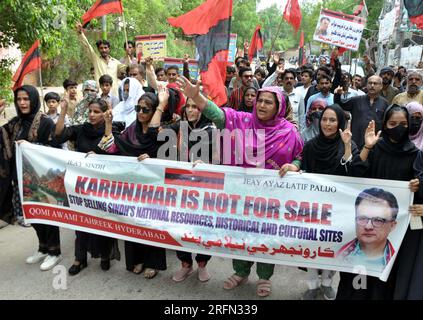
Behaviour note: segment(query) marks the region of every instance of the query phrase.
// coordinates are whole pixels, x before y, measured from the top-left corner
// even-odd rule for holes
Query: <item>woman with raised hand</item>
[[[180,77],[177,81],[181,89],[187,97],[192,99],[204,116],[213,121],[218,129],[239,130],[245,133],[248,129],[254,138],[243,140],[239,135],[235,137],[239,142],[232,141],[231,146],[222,150],[225,158],[225,151],[230,153],[227,165],[246,167],[256,167],[280,170],[282,176],[289,171],[299,171],[303,142],[295,126],[286,119],[287,103],[282,91],[279,87],[268,87],[259,90],[255,100],[252,113],[241,112],[230,108],[220,108],[211,101],[206,99],[200,92],[200,85],[193,86],[186,78]],[[225,281],[224,288],[230,290],[248,281],[249,273],[254,262],[234,259],[233,264],[235,273]],[[261,263],[257,262],[257,271],[259,278],[257,285],[257,296],[266,297],[271,293],[271,283],[270,279],[273,274],[274,264]],[[257,154],[258,148],[264,148],[264,156],[253,158],[244,152],[250,149],[252,154]],[[232,152],[238,147],[240,152]],[[251,144],[245,146],[246,141]],[[264,132],[264,137],[260,136]]]
[[[64,125],[68,104],[66,100],[61,101],[61,112],[55,128],[55,141],[60,144],[70,141],[74,143],[75,149],[77,152],[105,154],[105,152],[97,146],[104,134],[105,130],[105,126],[104,113],[112,107],[104,100],[96,98],[88,102],[88,119],[85,123],[66,127]],[[101,269],[105,271],[109,270],[110,266],[110,259],[116,258],[120,260],[116,239],[80,231],[76,231],[75,248],[75,260],[69,271],[69,275],[76,275],[87,266],[87,253],[90,252],[93,258],[101,257]],[[115,130],[120,130],[116,127]]]
[[[370,178],[409,181],[409,187],[412,192],[418,191],[420,184],[413,169],[413,165],[417,156],[419,151],[409,138],[409,114],[406,108],[396,105],[392,105],[384,112],[383,126],[382,130],[377,133],[375,131],[375,122],[371,120],[365,132],[364,141],[365,143],[360,155],[363,164],[362,173],[356,175]],[[354,287],[354,280],[357,275],[350,273],[340,272],[340,281],[336,298],[340,300],[348,300],[352,299],[365,300],[389,300],[393,299],[397,280],[399,260],[397,260],[394,265],[386,282],[382,281],[375,277],[366,277],[366,289],[362,288],[358,289]]]
[[[110,154],[117,154],[127,156],[137,157],[139,161],[149,158],[156,158],[158,150],[161,144],[157,139],[161,118],[163,113],[167,107],[169,98],[169,94],[168,90],[165,86],[158,84],[158,96],[149,92],[142,95],[135,106],[136,118],[122,133],[112,133],[112,126],[113,115],[111,109],[105,114],[106,124],[106,128],[104,136],[98,146],[101,149]],[[125,241],[125,251],[126,269],[136,274],[144,273],[145,279],[152,279],[157,275],[159,270],[166,270],[166,249],[129,241]]]
[[[352,140],[352,135],[350,129],[350,124],[346,128],[345,113],[339,105],[335,104],[325,108],[319,116],[318,128],[319,132],[314,138],[306,142],[303,151],[302,169],[306,172],[311,173],[335,175],[348,176],[354,176],[355,166],[361,164],[361,160],[359,156],[359,152],[356,145]],[[334,300],[336,296],[335,291],[332,286],[332,278],[336,271],[307,268],[307,284],[309,288],[303,295],[303,300],[316,300],[320,288],[325,299],[330,300]],[[319,271],[321,274],[321,285],[319,278]]]

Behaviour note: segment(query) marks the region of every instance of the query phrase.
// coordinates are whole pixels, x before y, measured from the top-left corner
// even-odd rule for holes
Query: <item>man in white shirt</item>
[[[300,93],[299,93],[293,89],[296,83],[296,73],[294,69],[288,69],[282,73],[278,78],[278,84],[282,84],[283,90],[287,95],[293,110],[294,119],[298,124],[299,131],[305,124],[305,113],[304,100]]]
[[[309,69],[306,69],[301,71],[301,83],[304,85],[295,88],[295,91],[300,94],[304,100],[307,93],[309,88],[311,87],[313,78],[313,70]]]
[[[84,34],[82,25],[79,23],[77,23],[77,28],[78,36],[83,46],[87,52],[90,60],[94,68],[95,80],[97,82],[97,86],[99,86],[99,79],[102,75],[107,74],[111,76],[114,83],[118,84],[118,68],[123,64],[118,60],[110,56],[110,43],[106,40],[98,40],[96,44],[98,51],[100,55],[95,51]],[[112,89],[112,93],[114,96],[118,96],[118,87],[114,86]]]

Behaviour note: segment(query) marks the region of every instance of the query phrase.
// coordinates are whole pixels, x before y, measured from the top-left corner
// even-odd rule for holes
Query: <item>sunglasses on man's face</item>
[[[148,113],[152,111],[153,109],[148,107],[144,107],[140,105],[136,105],[135,107],[135,111],[138,113]]]

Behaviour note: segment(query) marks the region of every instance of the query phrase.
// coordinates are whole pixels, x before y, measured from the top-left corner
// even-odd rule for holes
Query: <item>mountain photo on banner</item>
[[[190,35],[195,36],[195,43],[199,58],[198,62],[201,78],[205,93],[219,106],[224,105],[227,101],[226,89],[224,85],[226,77],[226,69],[229,50],[230,30],[230,25],[232,14],[232,0],[208,0],[198,7],[176,18],[168,18],[168,21],[172,26],[181,28],[185,35]]]
[[[82,21],[83,19],[82,25],[85,27],[92,19],[113,13],[117,13],[122,14],[123,12],[123,7],[121,1],[122,0],[97,0],[91,8],[82,16]]]

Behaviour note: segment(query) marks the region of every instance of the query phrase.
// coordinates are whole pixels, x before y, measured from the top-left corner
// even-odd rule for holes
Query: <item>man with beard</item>
[[[241,80],[242,84],[239,88],[234,90],[231,95],[230,98],[229,103],[232,108],[236,110],[237,110],[242,102],[243,97],[243,93],[246,88],[252,85],[253,85],[253,80],[254,76],[251,68],[249,67],[241,67],[239,70],[239,76]]]
[[[421,74],[417,72],[412,72],[408,75],[407,84],[407,91],[399,94],[393,99],[392,104],[397,104],[401,106],[405,106],[409,103],[415,101],[423,105],[423,91],[419,89],[423,84],[423,79]]]
[[[83,46],[86,50],[89,58],[94,68],[95,80],[99,86],[98,80],[102,75],[107,74],[111,76],[113,80],[113,83],[117,84],[119,83],[118,76],[118,70],[120,66],[124,65],[118,60],[110,56],[110,45],[109,41],[105,40],[97,40],[96,45],[100,56],[96,53],[90,44],[83,32],[83,28],[81,23],[77,23],[77,26],[76,26],[79,38]],[[118,96],[118,85],[112,87],[112,95]]]
[[[379,75],[382,79],[383,87],[381,92],[381,96],[385,98],[388,102],[391,105],[392,101],[397,94],[399,94],[399,90],[398,89],[393,87],[392,85],[392,81],[394,76],[394,72],[391,68],[387,67],[385,67],[380,71]]]
[[[382,89],[382,78],[376,75],[369,77],[367,84],[368,94],[354,97],[345,101],[341,101],[341,95],[344,94],[343,88],[340,86],[335,90],[334,103],[339,104],[345,111],[349,111],[352,116],[351,127],[351,131],[358,148],[361,149],[364,145],[364,134],[370,121],[374,120],[376,125],[376,132],[382,129],[384,111],[389,105],[386,99],[380,96],[380,93]]]

